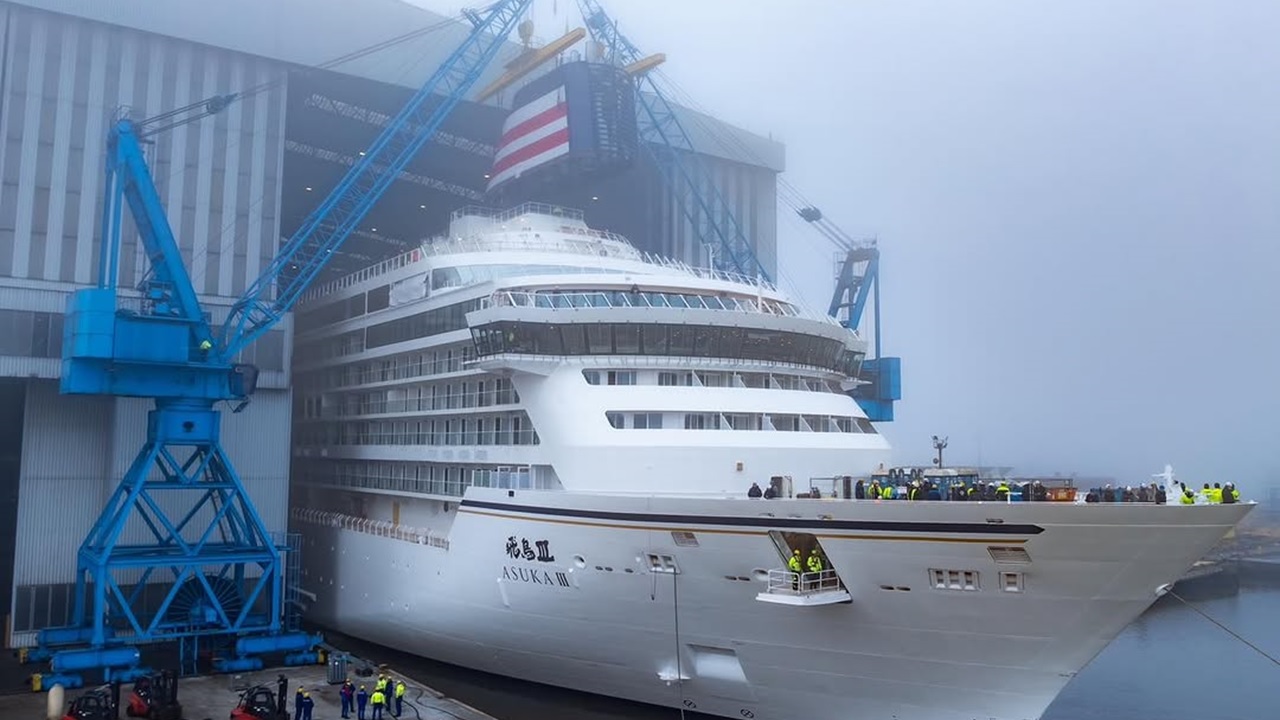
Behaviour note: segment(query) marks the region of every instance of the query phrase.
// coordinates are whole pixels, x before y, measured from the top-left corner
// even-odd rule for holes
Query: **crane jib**
[[[532,0],[511,0],[493,6],[485,13],[469,13],[474,30],[411,99],[315,210],[308,216],[271,263],[235,306],[221,330],[220,355],[229,359],[276,324],[289,311],[398,176],[478,80],[501,47]],[[444,100],[436,104],[431,101],[442,94]]]

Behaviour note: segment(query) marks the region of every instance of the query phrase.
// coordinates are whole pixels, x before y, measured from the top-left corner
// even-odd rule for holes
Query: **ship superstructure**
[[[448,235],[311,293],[298,314],[292,519],[303,536],[303,581],[313,621],[399,649],[488,672],[728,717],[769,719],[1034,720],[1079,670],[1250,510],[1251,505],[1183,507],[1133,503],[884,501],[847,500],[847,476],[884,476],[890,448],[850,395],[866,345],[858,335],[826,317],[806,312],[769,283],[640,253],[620,236],[590,228],[574,210],[528,204],[506,211],[467,209],[453,214]],[[763,498],[746,496],[752,482],[767,489]]]
[[[311,483],[422,493],[440,499],[457,499],[468,486],[611,491],[737,493],[777,475],[802,478],[868,471],[887,459],[888,445],[845,392],[865,353],[865,341],[826,316],[805,312],[767,282],[669,261],[638,251],[622,237],[588,228],[579,211],[525,204],[503,213],[468,208],[455,213],[447,236],[320,290],[298,317],[295,405],[299,420],[294,440],[298,475]]]

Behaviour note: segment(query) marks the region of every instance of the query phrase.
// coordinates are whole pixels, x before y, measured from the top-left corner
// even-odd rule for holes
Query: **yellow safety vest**
[[[798,556],[793,554],[789,559],[788,563],[788,567],[790,571],[796,572],[800,572],[802,569],[800,559]]]
[[[817,573],[822,571],[823,567],[822,561],[820,559],[817,555],[811,555],[808,559],[807,563],[808,569],[811,572]]]
[[[371,697],[371,702],[375,705],[383,704],[385,701],[385,697],[384,693],[380,690],[376,690]]]
[[[403,697],[406,691],[406,686],[403,682],[399,682],[396,687],[396,691],[395,694],[397,698]]]
[[[1221,503],[1222,495],[1222,488],[1211,488],[1209,491],[1209,501],[1212,503]]]
[[[1181,504],[1195,504],[1195,498],[1193,494],[1189,491],[1188,491],[1181,494],[1180,499]]]
[[[882,489],[882,493],[881,495],[882,499],[893,499],[894,495],[894,486],[887,486]]]

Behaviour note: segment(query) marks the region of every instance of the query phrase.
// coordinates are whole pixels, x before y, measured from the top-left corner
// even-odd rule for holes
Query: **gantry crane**
[[[644,71],[666,57],[654,55],[647,58],[618,29],[617,25],[595,0],[577,0],[591,38],[603,48],[609,63],[629,68],[644,68],[631,72],[637,83],[638,129],[645,148],[652,154],[669,187],[685,191],[692,202],[679,204],[698,236],[707,242],[714,238],[721,250],[717,259],[727,261],[730,269],[751,278],[768,279],[768,275],[758,259],[737,218],[717,188],[714,179],[697,154],[688,133],[651,73]],[[858,378],[861,382],[850,393],[872,421],[893,421],[893,402],[901,398],[900,358],[880,356],[879,252],[873,243],[856,243],[812,206],[796,209],[801,218],[813,225],[844,253],[829,311],[846,327],[855,332],[861,324],[870,293],[874,291],[874,335],[871,359],[863,361]],[[660,158],[657,149],[667,151]]]
[[[196,294],[145,159],[141,142],[151,134],[219,112],[235,96],[223,96],[142,121],[120,118],[110,130],[98,286],[75,292],[69,302],[61,384],[63,394],[151,398],[146,441],[79,549],[72,625],[42,630],[31,660],[49,659],[55,675],[42,680],[79,686],[78,671],[100,669],[116,679],[140,672],[137,644],[179,640],[185,671],[194,663],[202,640],[234,641],[234,656],[221,657],[214,667],[222,672],[261,668],[260,654],[287,653],[298,663],[310,659],[321,638],[282,627],[283,558],[221,444],[221,402],[241,411],[256,388],[258,369],[233,359],[284,318],[339,248],[491,63],[532,0],[502,0],[482,10],[463,12],[473,26],[469,35],[425,83],[280,250],[272,262],[233,305],[225,321],[215,330]],[[149,261],[138,307],[116,292],[123,204],[131,213]],[[133,544],[124,540],[125,528],[135,516],[153,541]],[[287,442],[284,435],[263,442]]]

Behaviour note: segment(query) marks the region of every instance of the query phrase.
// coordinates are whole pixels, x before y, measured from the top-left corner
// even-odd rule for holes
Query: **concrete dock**
[[[341,718],[340,685],[327,684],[327,666],[312,666],[269,669],[252,673],[204,676],[181,678],[178,685],[178,699],[183,708],[183,720],[225,720],[236,706],[244,689],[263,684],[274,691],[278,676],[284,674],[289,680],[287,709],[292,719],[295,690],[301,685],[314,701],[312,720],[334,720]],[[494,718],[459,701],[446,697],[423,683],[388,669],[387,674],[406,683],[407,688],[402,717],[411,720],[494,720]],[[38,720],[46,717],[47,693],[31,693],[0,695],[0,717],[9,720]],[[377,671],[370,677],[362,677],[354,671],[359,663],[353,663],[350,678],[357,688],[363,683],[371,694],[377,678]],[[66,692],[66,702],[59,712],[59,720],[67,705],[85,690],[74,690]],[[132,686],[131,682],[121,687],[121,705],[125,706]],[[120,711],[120,718],[126,718],[123,706]],[[372,714],[366,709],[366,719]],[[384,713],[386,719],[394,716]]]

